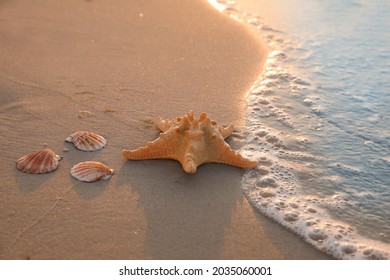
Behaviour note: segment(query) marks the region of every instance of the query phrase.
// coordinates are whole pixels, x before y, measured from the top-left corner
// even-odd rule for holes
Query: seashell
[[[83,131],[73,132],[67,139],[66,137],[65,141],[73,143],[75,147],[81,150],[86,151],[94,151],[98,150],[102,148],[106,145],[107,141],[104,137],[95,133],[91,132]]]
[[[81,162],[73,166],[70,172],[73,177],[81,181],[86,182],[93,182],[97,181],[101,179],[106,180],[110,178],[114,171],[115,170],[111,169],[107,166],[99,162],[93,161],[84,161],[86,162]]]
[[[59,164],[59,160],[63,158],[58,155],[53,151],[49,149],[44,149],[42,150],[35,151],[29,154],[24,156],[17,160],[16,167],[23,172],[33,174],[38,174],[51,172],[57,168]]]

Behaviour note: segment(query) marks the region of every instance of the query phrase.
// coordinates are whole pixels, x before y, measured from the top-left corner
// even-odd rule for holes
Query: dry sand
[[[242,170],[225,165],[209,164],[200,167],[196,174],[190,175],[183,172],[178,162],[165,160],[127,162],[121,155],[122,149],[138,147],[157,137],[159,133],[150,121],[156,117],[172,118],[193,110],[196,115],[205,111],[214,119],[223,124],[233,123],[239,131],[243,116],[243,97],[260,72],[266,51],[248,28],[217,12],[205,1],[154,0],[150,1],[84,1],[80,0],[58,1],[45,0],[29,1],[12,0],[0,2],[0,170],[0,259],[322,259],[326,257],[283,228],[254,211],[243,195],[240,186]],[[45,147],[51,148],[64,157],[56,171],[49,174],[39,175],[25,174],[15,169],[15,160],[29,152]],[[98,160],[117,170],[110,180],[90,184],[77,182],[68,172],[74,164],[86,160]],[[110,141],[107,147],[97,152],[80,152],[63,140],[74,130],[91,130],[103,135]],[[240,147],[239,132],[228,141],[236,149]]]

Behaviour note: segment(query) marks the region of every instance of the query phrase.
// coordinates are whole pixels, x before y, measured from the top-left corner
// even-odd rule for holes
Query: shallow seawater
[[[243,133],[247,142],[241,153],[257,159],[261,165],[258,169],[246,172],[242,181],[244,192],[254,207],[299,235],[319,249],[337,258],[352,259],[390,259],[390,38],[390,20],[388,16],[390,2],[385,0],[366,1],[362,0],[324,1],[285,0],[271,1],[240,0],[238,1],[218,1],[220,10],[236,19],[250,24],[267,44],[270,52],[263,71],[246,98],[246,129]]]

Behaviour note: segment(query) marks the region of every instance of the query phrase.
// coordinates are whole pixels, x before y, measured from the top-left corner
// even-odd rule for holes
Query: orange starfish
[[[186,173],[195,173],[200,164],[213,162],[227,164],[244,168],[252,168],[257,166],[257,162],[244,158],[238,153],[233,151],[228,144],[224,141],[233,131],[233,126],[222,127],[208,117],[203,112],[198,119],[194,118],[193,112],[190,112],[183,117],[170,120],[165,120],[159,119],[156,123],[158,127],[162,132],[159,137],[154,142],[149,142],[146,146],[133,150],[123,150],[122,155],[130,160],[159,159],[163,158],[176,160],[180,162]]]

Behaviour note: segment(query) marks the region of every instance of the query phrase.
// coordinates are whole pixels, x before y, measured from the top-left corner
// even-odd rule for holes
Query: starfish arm
[[[171,145],[166,145],[166,138],[161,136],[153,142],[149,142],[147,145],[134,150],[123,150],[122,155],[126,158],[132,160],[157,159],[165,158],[172,159],[177,159]]]
[[[221,143],[219,143],[223,141],[221,139],[216,147],[218,147],[213,154],[213,156],[209,158],[208,162],[213,162],[226,164],[238,167],[245,168],[253,168],[257,167],[257,162],[255,161],[250,160],[241,156],[238,152],[233,151],[225,141],[223,146]]]
[[[224,139],[225,139],[231,135],[233,131],[233,127],[234,126],[230,125],[226,127],[218,126],[218,130],[221,135],[223,138]]]
[[[155,121],[155,122],[157,126],[160,130],[160,131],[165,132],[172,126],[172,122],[168,120],[164,120],[160,118]]]
[[[195,173],[199,164],[194,161],[195,160],[189,157],[185,157],[179,161],[181,164],[184,171],[188,173]]]

